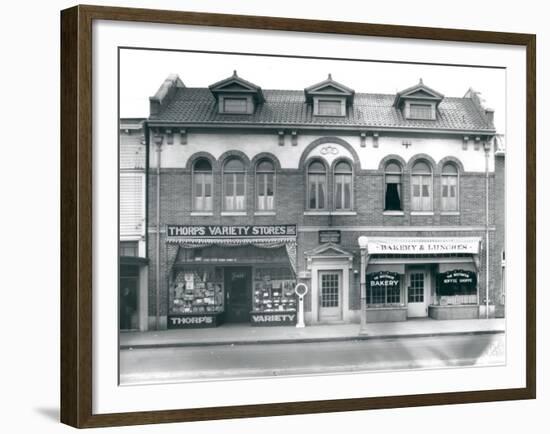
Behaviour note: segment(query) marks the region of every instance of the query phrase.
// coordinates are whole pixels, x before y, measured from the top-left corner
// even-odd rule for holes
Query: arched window
[[[334,167],[334,210],[352,210],[352,177],[353,173],[351,165],[345,161],[338,161]]]
[[[327,205],[326,201],[327,181],[326,167],[320,160],[314,160],[308,165],[307,174],[308,181],[307,182],[308,187],[307,194],[307,203],[309,209],[316,210],[326,209]]]
[[[412,194],[411,209],[414,211],[433,211],[432,172],[430,166],[424,161],[417,161],[412,168],[411,178]]]
[[[224,206],[224,211],[241,211],[245,210],[245,167],[243,162],[237,158],[230,158],[225,163],[223,167],[223,184]]]
[[[402,169],[400,164],[394,161],[389,161],[385,167],[385,211],[402,211]]]
[[[275,194],[275,169],[273,164],[269,159],[264,159],[259,161],[256,167],[256,209],[259,211],[270,211],[274,210]]]
[[[198,211],[212,211],[213,202],[212,195],[213,197],[212,188],[212,167],[210,162],[204,158],[199,158],[194,162],[192,176],[193,174],[193,210]]]
[[[448,163],[443,166],[441,177],[441,211],[458,211],[458,171],[456,166],[452,163]]]

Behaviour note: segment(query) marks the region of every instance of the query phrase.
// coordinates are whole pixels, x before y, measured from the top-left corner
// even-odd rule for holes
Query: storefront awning
[[[296,225],[284,225],[168,225],[166,230],[167,236],[167,245],[176,245],[180,248],[189,249],[195,249],[209,247],[231,247],[252,246],[263,249],[274,249],[285,247],[292,268],[296,273]]]
[[[373,238],[368,237],[367,252],[370,255],[412,255],[463,254],[479,254],[481,238],[477,237],[449,237],[427,238],[399,238],[395,237]]]

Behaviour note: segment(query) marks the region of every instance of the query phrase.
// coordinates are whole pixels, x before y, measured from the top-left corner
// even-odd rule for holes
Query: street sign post
[[[304,296],[308,293],[308,288],[306,284],[302,283],[298,283],[294,288],[295,293],[298,297],[299,301],[298,306],[298,317],[296,327],[299,328],[305,328],[304,317]]]

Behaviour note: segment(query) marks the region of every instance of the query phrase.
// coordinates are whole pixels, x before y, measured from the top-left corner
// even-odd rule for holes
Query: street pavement
[[[411,337],[365,340],[350,340],[325,342],[235,345],[231,344],[204,346],[144,348],[124,349],[120,351],[120,384],[124,385],[243,378],[266,377],[364,371],[398,370],[496,365],[505,363],[505,333],[500,333]]]
[[[367,324],[366,334],[360,334],[358,323],[308,325],[303,328],[288,326],[260,327],[253,327],[248,324],[224,324],[220,327],[210,328],[166,330],[157,331],[153,330],[144,332],[137,331],[120,333],[119,344],[121,349],[154,348],[178,346],[198,346],[229,344],[254,344],[308,342],[321,342],[341,340],[371,339],[443,335],[488,333],[493,332],[505,332],[505,319],[437,320],[426,318],[394,322],[372,323]]]

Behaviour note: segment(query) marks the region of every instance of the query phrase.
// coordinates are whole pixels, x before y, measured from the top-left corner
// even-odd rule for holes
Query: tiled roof
[[[324,126],[370,128],[408,128],[475,131],[493,131],[494,127],[471,98],[462,98],[446,97],[439,103],[437,120],[412,120],[404,118],[402,112],[393,106],[395,95],[356,93],[353,106],[349,107],[346,117],[313,116],[312,104],[306,104],[303,90],[264,90],[265,102],[257,106],[255,112],[249,115],[227,114],[219,114],[215,99],[208,88],[178,88],[173,98],[166,105],[162,106],[158,114],[150,117],[150,121],[191,124],[235,124],[289,126]]]

